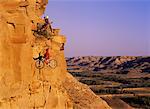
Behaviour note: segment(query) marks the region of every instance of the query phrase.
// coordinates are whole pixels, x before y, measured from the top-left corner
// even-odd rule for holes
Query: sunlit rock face
[[[64,51],[60,49],[62,44],[66,42],[66,38],[62,35],[60,35],[58,29],[54,29],[54,37],[51,41],[44,38],[35,38],[32,31],[32,25],[38,23],[42,23],[43,21],[40,17],[44,12],[48,0],[1,0],[0,3],[0,85],[0,109],[74,109],[72,108],[79,109],[108,109],[110,108],[105,101],[99,98],[86,86],[82,84],[75,80],[72,76],[67,73],[66,68],[66,63],[64,55]],[[45,46],[50,46],[50,54],[52,59],[56,60],[57,64],[55,68],[50,67],[45,65],[43,69],[37,69],[35,66],[35,60],[33,60],[33,57],[43,50]],[[80,98],[82,94],[82,99]]]

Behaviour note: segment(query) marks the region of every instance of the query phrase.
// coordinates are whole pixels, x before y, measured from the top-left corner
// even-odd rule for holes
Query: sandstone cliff
[[[66,68],[66,63],[63,50],[60,50],[61,44],[66,42],[65,36],[58,34],[58,29],[54,29],[55,33],[54,32],[54,37],[51,41],[44,38],[35,38],[32,31],[32,25],[44,21],[40,17],[43,13],[48,2],[48,0],[1,0],[0,3],[0,64],[0,109],[110,109],[106,102],[101,99],[94,94],[87,86],[80,83],[67,73]],[[45,66],[41,69],[37,69],[35,66],[35,60],[32,59],[40,52],[48,45],[51,49],[50,53],[52,58],[56,60],[57,64],[56,68],[52,68]]]

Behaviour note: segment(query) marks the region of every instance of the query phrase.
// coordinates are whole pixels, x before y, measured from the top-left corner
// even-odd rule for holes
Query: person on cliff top
[[[44,18],[45,24],[44,22],[43,28],[47,29],[49,26],[49,28],[52,34],[53,31],[51,26],[52,22],[49,21],[49,17],[47,16],[45,17]]]
[[[47,38],[48,39],[52,38],[53,32],[53,28],[52,30],[51,23],[53,22],[49,22],[48,16],[44,17],[44,22],[45,20],[44,24],[38,23],[37,24],[37,30],[31,30],[34,31],[33,35],[36,36],[43,36]],[[33,25],[34,27],[34,24]]]
[[[48,17],[47,15],[45,18],[44,16],[44,21],[45,21],[43,25],[42,26],[36,25],[39,26],[39,30],[38,28],[39,33],[42,33],[40,34],[44,36],[48,39],[50,39],[52,36],[53,30],[51,26],[52,21],[50,24]],[[41,24],[40,23],[40,25],[41,25]]]

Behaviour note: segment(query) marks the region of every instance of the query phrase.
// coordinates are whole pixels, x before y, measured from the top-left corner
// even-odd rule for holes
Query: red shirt
[[[46,54],[45,52],[44,57],[47,61],[48,60],[50,55],[49,54],[49,49],[46,49]]]

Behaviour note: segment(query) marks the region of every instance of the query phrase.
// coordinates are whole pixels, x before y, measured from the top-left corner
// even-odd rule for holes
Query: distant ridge
[[[142,73],[150,73],[150,57],[146,56],[107,56],[109,57],[105,56],[106,57],[100,56],[82,56],[80,57],[81,56],[77,57],[66,58],[67,63],[68,67],[68,69],[72,69],[72,70],[76,69],[93,71],[100,71],[104,70],[108,69],[106,70],[111,70],[115,69],[122,70],[127,71],[125,72],[132,70],[137,70]]]

